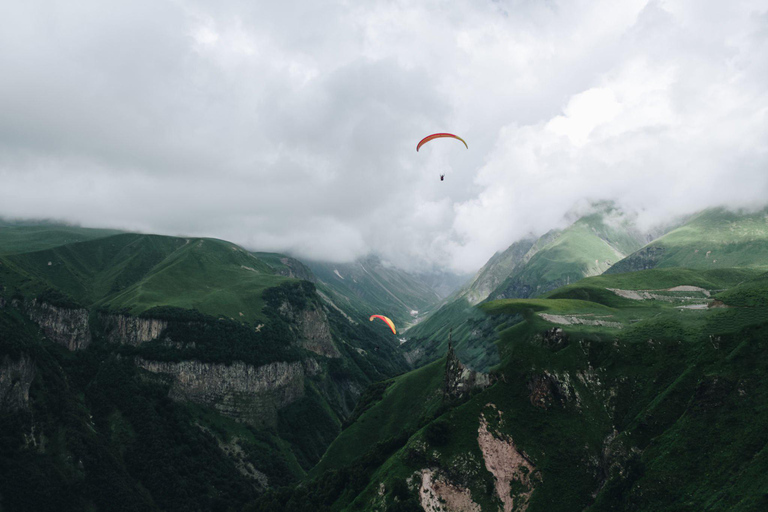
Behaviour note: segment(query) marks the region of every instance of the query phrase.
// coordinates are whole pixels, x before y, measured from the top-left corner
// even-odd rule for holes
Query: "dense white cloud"
[[[520,236],[556,227],[575,204],[608,198],[638,213],[647,222],[717,204],[752,205],[766,201],[768,190],[768,1],[596,1],[380,2],[21,2],[5,7],[0,28],[0,216],[58,218],[90,225],[225,238],[255,249],[286,251],[317,259],[347,260],[372,252],[407,267],[443,266],[472,271]],[[415,142],[431,131],[453,131],[465,137],[471,148],[441,140],[415,153]]]

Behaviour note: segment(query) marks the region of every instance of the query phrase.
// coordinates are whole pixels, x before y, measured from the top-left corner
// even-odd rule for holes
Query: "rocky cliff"
[[[103,315],[102,319],[107,332],[107,337],[110,342],[137,346],[142,343],[154,340],[159,338],[163,330],[168,326],[168,322],[164,320],[123,315]]]
[[[446,363],[443,389],[443,393],[446,398],[453,399],[460,398],[468,393],[475,388],[482,388],[487,387],[490,383],[489,375],[472,370],[464,366],[455,354],[452,344],[449,343],[449,348]]]
[[[6,355],[0,363],[0,412],[13,412],[27,407],[29,399],[29,390],[36,373],[35,367],[31,359],[26,354],[22,354],[20,358],[15,361]]]
[[[37,323],[49,339],[64,346],[70,350],[78,350],[86,348],[92,340],[89,324],[89,310],[82,308],[68,308],[56,306],[36,300],[24,302],[22,306],[24,312],[28,315],[30,319]]]
[[[173,379],[169,395],[174,400],[192,402],[212,407],[222,414],[238,420],[256,425],[268,425],[275,426],[277,422],[277,411],[304,396],[305,367],[299,362],[277,362],[257,367],[239,362],[230,365],[195,361],[167,362],[153,361],[137,358],[137,365],[151,372],[170,376]]]
[[[314,305],[304,309],[298,309],[285,300],[279,309],[280,314],[296,325],[296,329],[299,343],[302,347],[319,355],[336,358],[341,356],[333,341],[327,316],[320,306]]]

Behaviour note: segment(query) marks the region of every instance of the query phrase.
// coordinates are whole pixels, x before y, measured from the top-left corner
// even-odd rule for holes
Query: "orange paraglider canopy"
[[[416,149],[418,153],[421,146],[430,141],[439,138],[455,138],[463,143],[468,150],[468,144],[460,137],[456,135],[448,133],[435,133],[424,138],[418,143]]]
[[[372,315],[369,320],[369,321],[373,321],[376,317],[377,318],[385,322],[389,327],[392,330],[393,334],[397,334],[396,329],[394,324],[388,317],[380,315]]]

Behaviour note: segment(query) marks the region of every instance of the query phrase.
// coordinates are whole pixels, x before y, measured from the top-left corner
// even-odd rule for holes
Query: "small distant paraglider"
[[[417,152],[426,143],[438,138],[453,138],[458,140],[462,142],[468,150],[468,144],[460,137],[456,135],[448,133],[435,133],[424,138],[418,143],[416,148]],[[445,174],[440,174],[440,180],[444,181]]]
[[[381,315],[372,315],[368,321],[372,321],[377,318],[381,320],[387,324],[394,334],[397,334],[396,329],[394,324],[388,317]]]

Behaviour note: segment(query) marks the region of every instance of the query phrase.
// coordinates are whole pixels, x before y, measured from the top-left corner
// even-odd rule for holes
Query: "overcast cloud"
[[[199,2],[189,1],[27,2],[5,4],[0,15],[0,217],[54,218],[85,225],[224,238],[253,249],[288,252],[313,259],[347,261],[372,252],[408,269],[440,266],[475,271],[495,252],[528,233],[540,233],[558,225],[575,205],[609,198],[649,222],[719,204],[751,207],[767,202],[768,189],[768,1],[577,1]],[[470,146],[442,139],[415,152],[417,140],[437,130],[461,134]]]

